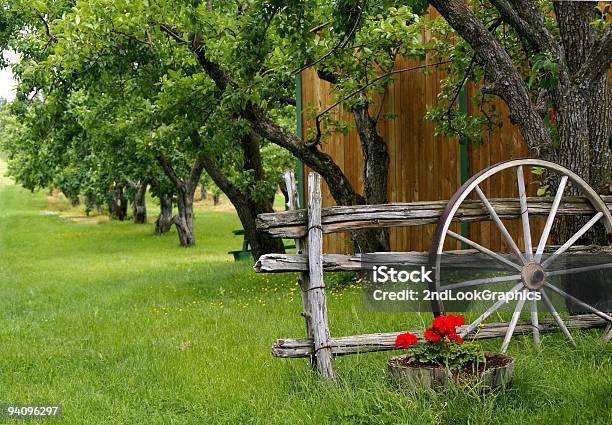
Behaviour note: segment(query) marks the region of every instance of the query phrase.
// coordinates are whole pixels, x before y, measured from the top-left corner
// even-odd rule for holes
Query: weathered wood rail
[[[377,265],[390,264],[409,266],[419,266],[427,264],[429,253],[425,252],[383,252],[364,255],[322,254],[322,263],[324,272],[360,271],[367,267],[370,262]],[[262,256],[256,261],[254,268],[255,272],[264,273],[306,272],[309,268],[309,257],[305,254],[267,254]],[[509,269],[505,265],[494,263],[490,257],[473,249],[446,251],[444,261],[446,266],[457,268],[464,267],[469,268],[486,264],[489,271],[504,271]],[[568,253],[612,255],[612,247],[590,246],[575,246],[568,249]],[[545,253],[552,253],[559,247],[552,245],[545,248]],[[510,260],[514,259],[514,254],[501,254],[499,255]],[[591,265],[586,258],[582,265]],[[599,264],[600,260],[595,258],[593,265]]]
[[[422,202],[400,203],[377,205],[341,206],[322,208],[321,217],[323,233],[345,232],[365,228],[416,226],[426,224],[437,223],[448,201],[420,201]],[[273,237],[292,238],[301,238],[307,236],[307,210],[295,210],[277,213],[260,214],[257,219],[257,228],[262,232]],[[465,201],[455,216],[459,222],[489,221],[491,217],[481,201]],[[558,209],[557,215],[588,215],[594,213],[594,209],[585,197],[564,197]],[[502,219],[521,218],[519,199],[497,198],[489,201]],[[552,199],[528,197],[527,202],[530,215],[537,216],[547,216],[551,211]],[[612,196],[601,197],[612,212]]]
[[[308,193],[309,204],[307,209],[299,209],[294,174],[288,170],[285,177],[289,199],[289,211],[259,215],[256,222],[258,230],[270,236],[295,239],[297,254],[270,254],[262,256],[254,266],[256,272],[271,273],[298,272],[304,318],[306,323],[306,338],[278,340],[272,347],[272,355],[279,357],[292,358],[309,357],[313,366],[325,379],[335,380],[333,360],[335,356],[395,349],[394,344],[398,332],[369,334],[332,338],[329,332],[324,272],[347,271],[360,271],[369,260],[379,264],[388,263],[410,265],[424,265],[428,262],[429,252],[379,253],[352,256],[336,254],[323,254],[322,249],[322,238],[324,233],[347,232],[358,229],[369,228],[411,226],[436,223],[443,213],[448,201],[419,202],[396,204],[321,208],[320,177],[312,172],[309,176]],[[453,251],[446,254],[445,264],[469,267],[479,264],[486,260],[491,266],[490,257],[470,249]],[[485,221],[491,219],[488,211],[481,201],[465,201],[455,215],[457,221],[464,222]],[[588,199],[579,197],[567,197],[562,199],[558,209],[558,215],[589,215],[595,212]],[[521,204],[518,199],[490,199],[499,217],[504,219],[521,217]],[[606,322],[603,318],[589,314],[567,317],[565,321],[568,329],[581,329],[605,326]],[[509,327],[506,323],[480,325],[470,336],[475,339],[493,338],[505,335]],[[553,207],[552,199],[527,198],[529,215],[547,216]],[[557,328],[558,319],[543,319],[536,325],[540,332],[551,332]],[[612,250],[607,247],[578,247],[571,247],[572,252],[599,252],[612,255]],[[535,324],[526,321],[519,321],[516,325],[515,333],[533,333]],[[508,262],[505,254],[496,255],[500,270],[507,270]],[[612,196],[603,197],[608,209],[612,210]],[[612,337],[612,328],[608,332]]]
[[[401,332],[378,333],[332,338],[330,342],[332,352],[334,356],[381,351],[395,350],[395,339]],[[295,339],[280,339],[272,346],[272,353],[275,357],[288,358],[303,358],[311,356],[314,348],[313,339],[303,338]],[[579,329],[602,328],[609,322],[593,314],[582,314],[584,315],[569,316],[564,320],[568,329]],[[508,327],[508,323],[488,323],[469,336],[469,339],[489,339],[504,336]],[[539,324],[540,333],[555,332],[559,329],[554,319],[542,319]],[[533,327],[530,321],[518,321],[515,330],[515,334],[528,334],[532,332]],[[421,333],[417,331],[409,331],[418,335],[422,343]],[[461,331],[465,326],[458,329]]]

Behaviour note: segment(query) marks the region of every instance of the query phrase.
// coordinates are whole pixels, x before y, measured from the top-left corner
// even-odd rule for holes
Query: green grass
[[[578,348],[569,348],[559,335],[544,335],[542,351],[533,348],[528,337],[513,339],[509,353],[517,357],[513,388],[484,396],[456,392],[441,394],[426,392],[411,394],[397,388],[386,377],[386,352],[337,358],[338,384],[332,387],[317,381],[305,360],[274,359],[269,350],[276,338],[300,336],[304,333],[295,275],[255,275],[247,262],[235,264],[226,252],[241,245],[231,230],[241,227],[234,213],[197,211],[196,222],[197,248],[179,248],[176,235],[154,236],[152,225],[111,222],[85,224],[42,212],[48,208],[44,194],[31,194],[3,180],[0,184],[0,403],[60,403],[63,407],[63,419],[52,423],[81,424],[179,424],[254,423],[269,424],[330,423],[433,424],[612,423],[612,345],[602,343],[596,330],[577,335]],[[361,312],[358,288],[330,277],[330,318],[333,335],[420,328],[430,315]],[[496,348],[501,341],[487,342],[487,348]]]

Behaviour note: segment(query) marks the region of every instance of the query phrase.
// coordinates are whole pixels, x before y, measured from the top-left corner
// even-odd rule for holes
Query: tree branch
[[[265,110],[251,102],[247,102],[239,115],[248,120],[253,131],[277,145],[286,149],[300,159],[312,169],[324,177],[336,202],[341,205],[355,205],[363,202],[363,198],[355,192],[346,176],[330,155],[305,145],[297,136],[271,120],[269,116]],[[237,90],[238,86],[222,66],[207,58],[203,46],[195,43],[186,41],[176,34],[175,30],[165,24],[159,27],[180,44],[188,44],[191,51],[196,55],[201,67],[214,82],[220,91],[224,91],[229,88]]]
[[[47,20],[41,13],[37,11],[37,14],[43,23],[45,27],[46,33],[50,40],[54,41],[54,42],[58,41],[58,37],[51,33],[49,24]]]
[[[189,136],[193,143],[196,147],[200,148],[200,152],[197,156],[191,169],[186,183],[186,190],[189,194],[194,192],[198,182],[199,181],[204,168],[204,163],[207,159],[206,156],[202,150],[202,143],[200,134],[194,129]]]
[[[233,202],[239,197],[243,197],[243,195],[240,191],[223,173],[217,166],[213,160],[205,154],[201,153],[198,158],[201,165],[219,188]],[[190,135],[195,144],[200,144],[201,138],[200,134],[194,131]]]
[[[209,59],[206,54],[204,46],[201,42],[201,38],[194,34],[188,42],[176,34],[175,30],[166,25],[161,24],[160,28],[168,34],[179,43],[188,45],[190,50],[195,54],[200,64],[207,74],[213,81],[219,90],[224,91],[229,87],[233,89],[238,87],[229,74],[221,65]]]
[[[394,70],[390,71],[379,76],[368,83],[350,93],[328,107],[323,111],[316,116],[316,121],[318,122],[322,116],[326,114],[334,108],[343,102],[349,99],[362,92],[366,89],[382,79],[390,76],[396,74],[429,67],[434,66],[450,63],[452,61],[443,61],[435,63],[422,65]]]
[[[158,162],[168,177],[179,190],[185,190],[185,183],[178,176],[170,163],[166,157],[162,154],[157,154],[156,158]]]
[[[314,171],[322,175],[328,184],[331,194],[338,205],[354,205],[363,203],[363,198],[354,191],[350,182],[342,170],[330,155],[302,142],[301,138],[272,121],[266,113],[259,107],[249,103],[245,109],[244,116],[251,124],[253,131],[275,144],[287,150],[302,161]]]
[[[505,22],[512,26],[520,35],[528,40],[531,44],[537,48],[541,48],[541,44],[536,33],[530,25],[521,18],[517,12],[507,0],[491,0],[491,2],[497,9]]]
[[[111,31],[116,34],[123,36],[138,43],[146,45],[149,47],[153,46],[152,45],[152,41],[147,31],[145,35],[149,36],[148,37],[147,40],[142,40],[130,34],[126,33],[125,33],[114,28]]]
[[[590,85],[597,81],[607,72],[610,67],[610,62],[612,58],[612,25],[608,25],[608,26],[603,34],[595,44],[591,50],[585,62],[577,73],[577,80],[583,84]]]
[[[348,43],[359,27],[365,6],[365,2],[361,2],[361,6],[359,8],[359,12],[355,21],[349,32],[344,34],[335,46],[322,56],[314,61],[303,66],[292,72],[293,75],[300,73],[306,69],[316,65],[316,64],[320,63],[333,54],[338,50],[344,48]]]
[[[455,93],[446,111],[447,123],[451,131],[456,133],[463,139],[468,139],[467,135],[462,131],[453,125],[453,107],[472,72],[476,61],[476,54],[473,54],[471,58],[467,69],[464,74],[459,86],[456,88]],[[489,32],[494,33],[502,22],[502,18],[496,18],[488,27]],[[481,103],[481,111],[486,115],[489,122],[491,121],[488,116],[484,111]],[[482,99],[487,92],[485,88],[481,91],[482,95]]]
[[[549,95],[547,90],[545,89],[541,89],[538,94],[538,96],[535,104],[535,108],[538,114],[542,117],[543,117],[548,113],[549,107],[548,105],[549,101]]]
[[[277,99],[280,102],[284,104],[292,106],[296,106],[297,105],[296,100],[295,98],[287,97],[281,97]]]
[[[516,30],[520,35],[526,39],[539,51],[559,51],[559,45],[545,26],[544,18],[533,1],[529,0],[491,0],[492,4],[497,8],[504,20]]]
[[[450,130],[455,132],[459,134],[460,138],[464,139],[468,138],[463,131],[454,127],[453,122],[453,107],[458,98],[470,75],[476,62],[476,56],[477,55],[473,54],[467,69],[459,85],[455,91],[455,93],[446,111],[447,123]]]
[[[524,139],[533,155],[543,158],[553,159],[554,154],[551,137],[546,127],[532,105],[530,95],[527,87],[510,56],[497,39],[489,31],[484,24],[462,0],[430,0],[430,2],[462,38],[469,44],[476,54],[479,62],[492,78],[492,87],[497,95],[501,97],[509,108],[511,120],[518,124]]]
[[[554,36],[548,30],[545,24],[544,17],[538,8],[536,2],[529,0],[490,0],[499,12],[505,22],[512,26],[520,37],[528,41],[531,46],[538,52],[550,52],[555,60],[559,65],[559,69],[560,79],[567,83],[569,77],[564,50]]]
[[[52,42],[56,42],[58,41],[58,37],[51,33],[50,27],[48,22],[46,18],[39,12],[35,9],[37,15],[43,23],[45,28],[46,34],[48,36],[48,40],[45,45],[43,52],[45,51]]]
[[[186,40],[182,39],[175,31],[173,28],[167,25],[163,24],[160,25],[160,30],[167,33],[168,35],[180,44],[189,44]]]
[[[335,74],[327,69],[317,69],[317,76],[321,79],[330,83],[331,84],[336,84],[337,82],[337,78]]]

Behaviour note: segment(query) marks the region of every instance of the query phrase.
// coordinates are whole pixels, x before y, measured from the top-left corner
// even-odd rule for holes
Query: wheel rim
[[[547,270],[553,263],[599,221],[604,224],[609,240],[612,234],[612,216],[606,205],[596,192],[579,176],[566,168],[551,162],[535,159],[517,159],[503,162],[489,167],[476,174],[462,185],[449,201],[438,223],[430,254],[430,264],[434,269],[435,279],[431,289],[437,292],[442,290],[512,281],[519,282],[505,294],[514,294],[520,291],[539,291],[543,303],[566,338],[572,343],[574,342],[569,331],[544,290],[546,288],[551,291],[612,323],[611,317],[549,283],[546,278],[558,275],[599,270],[612,267],[612,263],[601,266],[576,268],[552,272]],[[499,278],[474,279],[457,284],[441,287],[441,258],[447,236],[463,243],[515,270],[516,274]],[[449,229],[458,209],[471,193],[476,193],[484,206],[496,227],[514,255],[511,260]],[[516,182],[519,193],[521,227],[523,232],[524,250],[521,250],[508,231],[497,213],[480,187],[481,183],[500,172],[509,169],[516,169]],[[555,218],[568,182],[576,186],[590,202],[595,212],[592,218],[578,231],[546,259],[542,259]],[[532,241],[524,176],[525,167],[541,167],[559,174],[561,178],[542,233],[537,241]],[[506,351],[526,302],[523,296],[516,303],[501,348],[502,353]],[[498,301],[462,330],[462,336],[466,336],[497,311],[505,303]],[[529,308],[535,344],[540,343],[538,308],[537,300],[529,300]],[[434,315],[445,311],[441,302],[431,301]]]

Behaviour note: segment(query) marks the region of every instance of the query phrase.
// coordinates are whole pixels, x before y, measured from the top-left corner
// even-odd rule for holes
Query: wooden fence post
[[[314,335],[312,321],[312,316],[310,312],[309,294],[310,280],[307,272],[300,272],[298,275],[298,281],[301,291],[301,296],[303,309],[302,316],[304,317],[306,325],[306,337],[310,339],[314,339]],[[303,206],[299,205],[297,187],[295,176],[293,170],[289,169],[284,172],[284,177],[286,188],[288,195],[288,204],[287,206],[289,210],[296,210]],[[308,250],[307,238],[296,238],[294,241],[296,248],[297,254],[306,254]],[[312,368],[316,369],[316,358],[313,353],[310,358]]]
[[[323,378],[330,380],[335,380],[331,344],[331,340],[328,323],[325,287],[323,276],[322,229],[321,218],[322,199],[320,177],[317,173],[309,173],[308,180],[309,203],[308,208],[308,244],[309,266],[309,285],[306,290],[308,294],[309,312],[311,316],[313,329],[314,351],[317,369]]]

